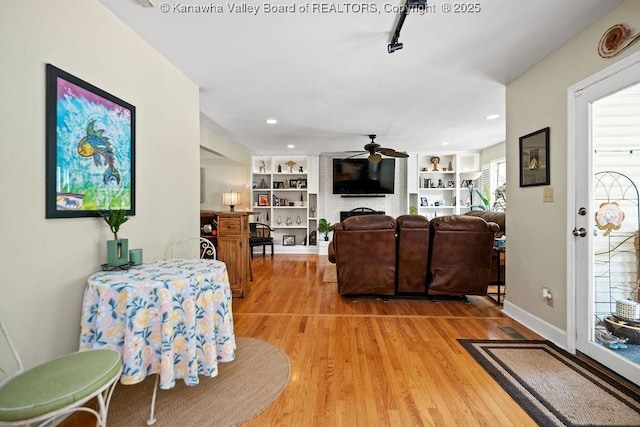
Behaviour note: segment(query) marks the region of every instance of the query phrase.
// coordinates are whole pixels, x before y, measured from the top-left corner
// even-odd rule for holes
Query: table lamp
[[[234,213],[234,206],[237,205],[241,204],[241,194],[238,192],[229,191],[231,192],[224,192],[223,195],[223,205],[226,206],[230,206],[230,211]]]
[[[469,191],[470,196],[469,205],[471,208],[473,205],[473,199],[474,181],[482,176],[482,171],[470,171],[468,172],[464,172],[460,173],[460,179],[468,182],[467,187]]]

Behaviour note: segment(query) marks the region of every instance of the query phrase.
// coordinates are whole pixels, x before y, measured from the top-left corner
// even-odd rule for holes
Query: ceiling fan
[[[375,164],[380,162],[382,159],[382,155],[399,158],[406,158],[410,156],[405,152],[400,152],[390,148],[381,147],[378,143],[375,142],[376,134],[371,134],[367,136],[372,140],[364,146],[364,151],[357,154],[350,156],[349,158],[357,156],[365,153],[369,153],[368,161]]]

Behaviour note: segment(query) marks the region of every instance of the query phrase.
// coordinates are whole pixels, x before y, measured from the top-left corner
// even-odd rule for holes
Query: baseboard
[[[566,350],[567,348],[567,336],[566,331],[562,330],[551,324],[533,315],[508,301],[505,301],[503,307],[503,313],[536,333],[546,339],[552,342],[556,345]]]

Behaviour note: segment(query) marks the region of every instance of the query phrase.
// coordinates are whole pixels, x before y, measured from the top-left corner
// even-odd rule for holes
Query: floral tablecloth
[[[122,353],[124,368],[120,383],[127,384],[136,384],[151,374],[160,374],[160,389],[173,388],[176,379],[183,379],[187,385],[199,384],[198,375],[212,377],[218,374],[218,362],[228,362],[234,360],[236,349],[231,304],[231,294],[226,265],[219,260],[171,260],[150,262],[123,270],[96,273],[89,277],[84,297],[81,322],[80,351],[98,348],[112,348]]]

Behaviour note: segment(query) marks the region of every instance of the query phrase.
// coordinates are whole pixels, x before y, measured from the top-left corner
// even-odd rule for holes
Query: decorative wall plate
[[[601,230],[605,230],[603,236],[607,236],[614,230],[620,229],[625,216],[624,212],[620,208],[617,202],[606,202],[601,204],[595,215],[596,223],[597,227]]]
[[[626,24],[616,24],[608,29],[603,35],[598,46],[598,52],[601,57],[606,58],[610,58],[620,53],[624,50],[629,47],[639,39],[640,33],[632,37],[629,36],[631,32],[629,28]]]

